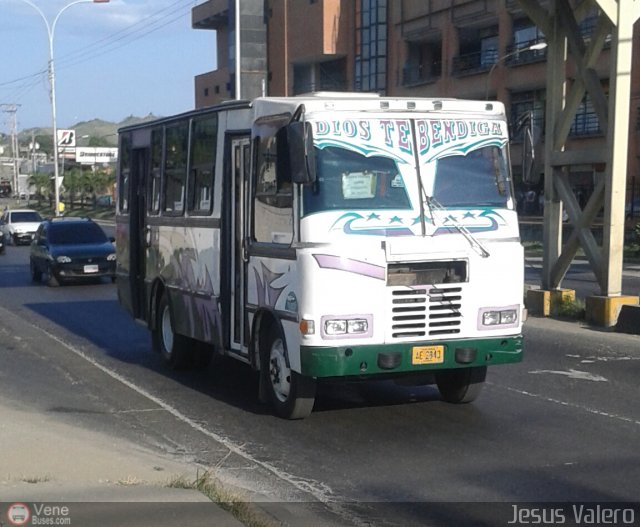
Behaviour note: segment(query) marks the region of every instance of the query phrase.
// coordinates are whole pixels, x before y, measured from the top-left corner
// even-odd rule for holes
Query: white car
[[[30,244],[38,227],[43,219],[37,211],[29,209],[15,209],[11,210],[6,210],[2,215],[0,222],[0,231],[6,242],[12,242],[16,245],[23,244]]]

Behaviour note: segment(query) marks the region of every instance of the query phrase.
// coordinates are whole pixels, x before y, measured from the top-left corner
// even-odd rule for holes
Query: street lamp
[[[76,0],[64,6],[56,15],[51,25],[40,8],[29,0],[19,0],[35,9],[38,13],[44,22],[48,33],[49,47],[48,73],[50,88],[50,96],[52,119],[53,134],[54,166],[54,183],[55,205],[55,215],[60,216],[59,206],[60,202],[59,188],[60,184],[59,177],[59,170],[58,166],[59,160],[57,133],[56,100],[55,82],[54,59],[53,45],[55,30],[58,21],[63,12],[74,5],[82,3],[109,3],[110,0]]]
[[[489,95],[490,79],[493,72],[497,65],[501,62],[512,56],[525,52],[530,51],[536,51],[545,49],[547,46],[547,42],[539,42],[526,47],[517,49],[498,58],[492,66],[489,71],[486,78],[485,93],[485,100],[488,100]]]

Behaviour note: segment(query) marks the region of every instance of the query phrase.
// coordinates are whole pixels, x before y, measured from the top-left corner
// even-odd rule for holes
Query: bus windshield
[[[341,210],[412,209],[403,178],[394,160],[383,156],[365,156],[357,152],[338,147],[327,147],[316,150],[316,167],[317,173],[316,182],[303,190],[304,215],[333,210]]]
[[[453,155],[440,158],[430,162],[426,168],[426,172],[432,174],[431,178],[433,182],[431,193],[427,188],[427,193],[434,198],[444,207],[506,207],[510,196],[510,185],[508,177],[509,172],[504,148],[493,146],[487,146],[470,152],[466,155]]]

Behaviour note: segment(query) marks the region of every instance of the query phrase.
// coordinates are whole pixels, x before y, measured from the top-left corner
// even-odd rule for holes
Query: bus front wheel
[[[475,400],[481,391],[486,376],[487,366],[438,371],[435,375],[436,383],[443,399],[448,402],[453,403],[469,403]]]
[[[156,322],[152,334],[152,344],[155,351],[159,352],[166,364],[173,369],[178,369],[187,365],[189,361],[189,351],[188,338],[178,334],[174,333],[170,307],[168,300],[167,295],[163,294],[159,302],[156,317]]]
[[[316,388],[316,380],[310,377],[305,377],[290,369],[285,343],[279,331],[275,328],[271,328],[269,336],[266,340],[267,344],[261,351],[261,373],[263,377],[262,382],[266,383],[270,400],[277,415],[287,419],[301,419],[307,417],[312,411],[315,400]]]

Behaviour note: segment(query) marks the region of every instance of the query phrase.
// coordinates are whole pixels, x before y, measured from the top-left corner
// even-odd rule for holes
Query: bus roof
[[[256,118],[263,115],[269,115],[288,112],[293,113],[303,103],[306,113],[334,111],[369,112],[378,112],[382,113],[393,112],[401,113],[406,112],[459,114],[498,118],[505,115],[504,104],[498,101],[490,101],[444,98],[400,97],[383,97],[376,94],[341,92],[319,92],[291,97],[270,97],[258,98],[253,101],[253,105]]]
[[[402,97],[384,97],[374,93],[342,92],[317,92],[289,97],[260,97],[253,100],[231,100],[212,106],[192,110],[179,114],[120,128],[119,133],[156,126],[178,120],[194,117],[212,112],[246,109],[253,108],[254,119],[269,115],[282,114],[294,114],[303,104],[306,113],[339,111],[340,112],[402,113],[406,112],[429,113],[437,113],[451,115],[503,118],[505,114],[504,104],[498,101],[490,101],[444,98]]]

